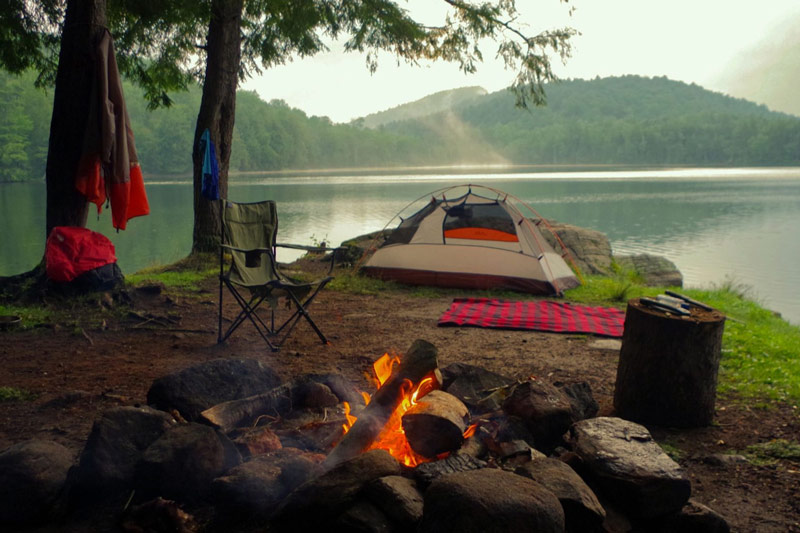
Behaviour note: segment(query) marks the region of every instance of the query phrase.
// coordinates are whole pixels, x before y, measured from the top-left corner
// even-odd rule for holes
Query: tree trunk
[[[218,251],[220,231],[218,204],[208,200],[201,195],[203,154],[199,149],[199,140],[205,129],[209,129],[211,140],[216,144],[219,168],[219,191],[222,198],[227,197],[227,182],[235,115],[236,94],[241,56],[241,25],[243,0],[213,0],[207,40],[207,54],[206,71],[193,146],[194,222],[192,253]]]
[[[725,317],[717,311],[706,311],[693,306],[691,316],[685,317],[668,314],[648,308],[635,299],[628,303],[614,395],[614,406],[619,417],[641,423],[681,427],[698,427],[710,425],[714,416],[717,379]]]
[[[106,0],[68,0],[65,15],[55,87],[46,170],[46,237],[54,226],[85,226],[88,213],[87,199],[75,189],[75,177],[82,150],[90,103],[94,66],[92,49],[102,35],[106,26]]]

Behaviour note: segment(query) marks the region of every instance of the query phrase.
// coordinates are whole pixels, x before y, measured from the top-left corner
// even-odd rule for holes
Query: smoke
[[[785,20],[757,44],[749,49],[744,50],[740,56],[726,69],[715,85],[732,96],[744,98],[765,105],[771,109],[800,116],[800,99],[797,92],[800,87],[800,32],[795,31],[800,24],[800,12]]]

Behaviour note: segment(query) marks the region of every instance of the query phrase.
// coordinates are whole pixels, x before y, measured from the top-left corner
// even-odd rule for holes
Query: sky
[[[552,60],[559,78],[589,78],[631,74],[646,76],[662,76],[766,104],[773,109],[800,115],[800,97],[796,96],[800,81],[800,34],[792,30],[800,25],[800,0],[572,0],[568,5],[555,0],[516,0],[528,34],[569,25],[581,33],[573,39],[573,54],[564,66],[557,57]],[[453,64],[435,63],[412,66],[400,63],[390,54],[381,55],[377,73],[369,74],[363,54],[343,52],[341,43],[329,42],[330,51],[275,67],[245,82],[242,89],[255,91],[265,100],[280,99],[310,115],[327,116],[335,122],[347,122],[355,118],[413,101],[438,91],[467,86],[480,86],[491,92],[503,89],[513,82],[515,72],[503,69],[501,62],[495,59],[496,45],[488,41],[482,48],[484,59],[476,74],[466,76]],[[440,23],[447,8],[441,0],[399,0],[399,4],[429,24]]]

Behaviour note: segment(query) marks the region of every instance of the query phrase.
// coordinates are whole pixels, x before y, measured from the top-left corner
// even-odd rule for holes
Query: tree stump
[[[640,423],[679,427],[698,427],[710,425],[714,417],[716,389],[725,316],[716,310],[709,311],[693,306],[690,315],[684,317],[646,307],[637,298],[628,301],[614,396],[614,405],[617,416]]]

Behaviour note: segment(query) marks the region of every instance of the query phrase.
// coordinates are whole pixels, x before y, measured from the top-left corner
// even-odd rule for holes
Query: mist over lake
[[[401,174],[371,172],[326,174],[255,174],[231,177],[229,198],[236,201],[276,200],[279,214],[279,241],[307,244],[324,240],[335,245],[346,239],[383,228],[395,215],[421,196],[448,185],[474,183],[503,190],[530,204],[546,218],[602,231],[608,235],[615,254],[649,253],[668,257],[683,272],[685,286],[707,286],[727,280],[752,287],[752,296],[793,323],[800,325],[800,241],[795,233],[800,225],[800,168],[546,171],[515,168],[476,170],[450,168]],[[110,213],[89,214],[89,227],[108,236],[116,245],[120,268],[127,273],[158,264],[170,263],[187,255],[192,243],[192,186],[189,181],[147,181],[152,215],[131,221],[126,231],[116,234],[111,227]],[[0,222],[3,228],[0,275],[14,274],[32,268],[42,257],[44,242],[44,183],[0,184]],[[423,204],[418,203],[402,213],[407,216]],[[295,256],[279,256],[287,262]]]

